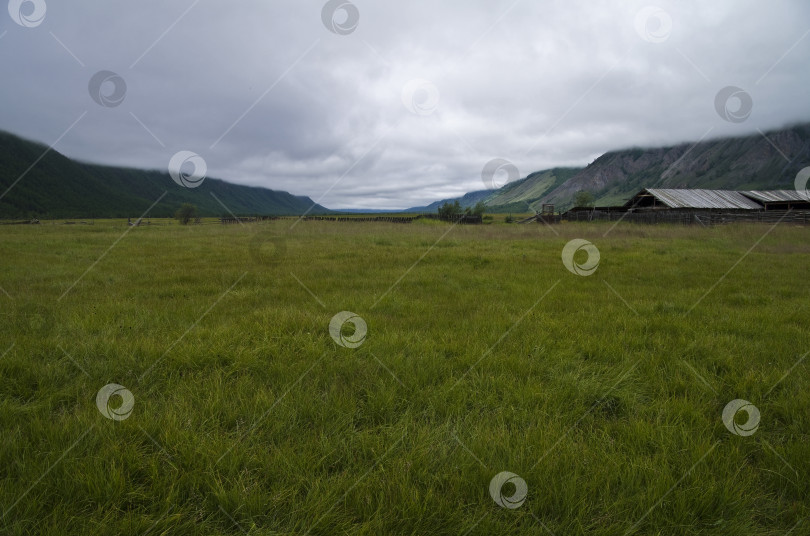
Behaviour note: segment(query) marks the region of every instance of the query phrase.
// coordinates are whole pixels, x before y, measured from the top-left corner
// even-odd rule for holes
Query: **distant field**
[[[349,219],[390,218],[408,220],[413,219],[419,214],[396,212],[394,213],[337,213],[325,215],[313,215],[308,217],[314,220],[336,218],[343,220]],[[49,219],[40,221],[40,225],[85,225],[106,224],[125,224],[129,221],[134,222],[138,219],[133,218],[129,220],[123,219]],[[496,223],[504,223],[510,216],[515,222],[534,215],[536,213],[515,213],[485,214],[485,224]],[[170,218],[143,218],[142,225],[157,225],[161,226],[172,225],[178,225],[177,220]],[[200,219],[200,224],[221,224],[221,217],[204,217]],[[0,226],[12,224],[16,225],[27,224],[29,220],[0,220]],[[281,216],[276,219],[283,221],[289,221],[290,226],[300,217],[292,216]],[[249,216],[237,216],[244,223],[252,223]]]
[[[809,229],[745,224],[712,228],[599,224],[505,225],[500,215],[493,225],[454,226],[432,220],[413,224],[279,221],[257,224],[180,226],[166,219],[136,229],[121,221],[97,221],[92,225],[25,225],[0,227],[0,532],[4,534],[447,535],[554,534],[759,535],[810,534],[810,362]],[[587,239],[598,249],[600,262],[591,275],[575,275],[562,264],[563,248],[573,239]],[[751,402],[745,409],[723,422],[724,407],[738,399]],[[345,310],[356,316],[330,334],[330,320]],[[585,250],[571,258],[586,272]]]

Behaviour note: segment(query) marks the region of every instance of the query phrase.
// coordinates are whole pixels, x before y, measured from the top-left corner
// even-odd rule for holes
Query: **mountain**
[[[46,146],[0,131],[0,195],[7,191],[0,201],[0,219],[57,218],[86,218],[139,217],[166,191],[165,196],[147,214],[152,217],[171,217],[180,205],[187,202],[196,205],[201,216],[222,216],[232,212],[237,215],[299,215],[309,211],[316,214],[330,211],[314,203],[310,198],[264,188],[237,185],[209,177],[197,188],[187,189],[176,184],[167,172],[113,167],[82,163],[68,158],[53,150],[48,151]],[[9,190],[9,187],[30,168],[29,172]]]
[[[480,201],[483,201],[494,192],[491,190],[482,190],[480,191],[470,192],[461,197],[440,200],[432,203],[426,206],[418,207],[414,207],[401,211],[404,212],[435,213],[441,205],[458,200],[462,208],[472,207]]]
[[[569,209],[578,191],[589,191],[599,205],[621,204],[643,188],[792,189],[797,172],[810,164],[810,122],[781,129],[737,138],[724,138],[657,148],[634,148],[607,152],[584,168],[556,168],[532,173],[499,189],[471,192],[459,198],[447,199],[422,207],[413,207],[405,212],[435,212],[442,203],[458,200],[465,209],[483,200],[490,212],[539,212],[543,203],[553,203],[558,211]],[[154,217],[170,217],[184,201],[196,205],[203,216],[225,215],[230,211],[237,215],[298,215],[309,211],[314,214],[331,212],[308,198],[263,188],[238,185],[207,177],[199,188],[187,189],[176,184],[166,172],[102,166],[74,161],[42,145],[0,131],[0,219],[138,217],[157,199],[167,192],[147,215]],[[23,176],[12,189],[8,188]]]
[[[556,168],[529,174],[526,178],[511,182],[493,193],[485,201],[491,212],[525,212],[540,211],[542,202],[545,196],[581,172],[583,168]]]
[[[633,148],[605,153],[585,168],[558,168],[536,172],[494,191],[474,192],[458,200],[472,196],[477,200],[483,199],[489,212],[524,212],[540,211],[543,203],[554,203],[556,211],[564,211],[572,206],[575,195],[580,191],[591,192],[598,206],[622,204],[640,190],[646,188],[692,188],[737,190],[742,189],[758,190],[793,189],[797,172],[810,164],[810,122],[781,129],[742,137],[722,138],[695,143],[686,143],[660,148]],[[434,211],[448,199],[420,208]]]
[[[583,190],[593,193],[597,205],[621,204],[643,188],[693,188],[739,190],[760,190],[793,189],[796,175],[802,168],[810,164],[810,122],[778,130],[737,138],[724,138],[695,143],[686,143],[668,147],[649,149],[636,148],[606,153],[545,197],[544,201],[556,204],[558,209],[570,207],[577,192]]]
[[[375,209],[353,208],[340,208],[336,209],[331,209],[330,212],[333,213],[356,214],[388,214],[392,212],[399,212],[401,211],[386,209]]]
[[[440,200],[423,207],[413,207],[403,212],[436,212],[441,205],[458,200],[462,208],[472,207],[481,200],[487,205],[487,211],[496,213],[521,212],[530,212],[535,209],[539,211],[541,198],[583,169],[581,168],[556,168],[533,173],[524,178],[511,182],[496,190],[481,190],[468,193],[461,197]]]

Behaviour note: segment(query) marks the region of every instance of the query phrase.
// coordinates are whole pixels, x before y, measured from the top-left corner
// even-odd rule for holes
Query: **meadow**
[[[810,535],[810,420],[808,264],[810,260],[810,229],[792,226],[738,225],[707,228],[602,224],[456,225],[424,220],[412,224],[280,221],[239,225],[182,225],[155,219],[150,226],[128,227],[125,221],[97,221],[92,225],[0,226],[0,534],[400,535],[628,535]],[[589,276],[568,271],[560,255],[573,239],[589,240],[599,252],[599,265]],[[750,403],[735,414],[724,420],[724,408],[737,399]],[[583,266],[585,250],[572,259]]]

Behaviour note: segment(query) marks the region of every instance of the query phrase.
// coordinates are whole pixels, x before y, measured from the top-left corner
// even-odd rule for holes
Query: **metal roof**
[[[782,202],[806,202],[810,201],[810,197],[806,191],[786,190],[775,190],[773,191],[743,191],[742,194],[748,197],[763,203]]]
[[[728,209],[762,210],[762,205],[736,191],[724,190],[684,189],[646,189],[645,191],[670,208]]]

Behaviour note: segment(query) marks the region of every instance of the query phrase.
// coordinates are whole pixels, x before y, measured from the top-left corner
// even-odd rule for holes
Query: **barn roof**
[[[676,209],[683,208],[708,209],[732,209],[761,210],[763,206],[738,191],[722,190],[690,189],[647,189],[640,192],[626,204],[631,207],[636,199],[647,194],[651,195],[667,207]]]
[[[763,203],[786,202],[806,202],[810,201],[810,197],[806,191],[786,190],[775,190],[771,191],[746,191],[740,192],[745,196],[760,202]]]

